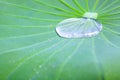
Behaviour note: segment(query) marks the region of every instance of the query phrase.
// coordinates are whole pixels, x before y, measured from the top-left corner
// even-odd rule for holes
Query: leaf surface
[[[5,79],[12,80],[53,80],[119,80],[120,78],[120,51],[120,0],[1,0],[0,3],[0,80],[7,80]],[[103,24],[103,28],[102,32],[98,35],[94,37],[90,38],[70,39],[61,38],[56,34],[55,29],[56,25],[61,21],[70,18],[78,18],[82,16],[87,11],[92,12],[97,12],[99,15],[97,20]]]

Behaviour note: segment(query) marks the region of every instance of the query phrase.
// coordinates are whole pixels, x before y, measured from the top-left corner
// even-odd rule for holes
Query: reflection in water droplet
[[[78,38],[87,37],[91,37],[97,35],[102,29],[102,24],[101,24],[94,19],[88,18],[70,18],[65,20],[64,20],[57,25],[56,28],[56,32],[57,32],[59,36],[66,38]]]

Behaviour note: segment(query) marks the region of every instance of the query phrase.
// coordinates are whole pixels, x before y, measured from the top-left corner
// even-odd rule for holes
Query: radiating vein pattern
[[[113,80],[120,79],[119,74],[120,76],[120,70],[119,72],[120,65],[119,60],[120,62],[120,0],[28,0],[1,0],[0,3],[0,80],[7,80],[5,79],[12,80]],[[83,24],[73,22],[69,22],[69,24],[65,24],[64,27],[67,32],[73,31],[79,35],[81,34],[76,31],[80,30],[82,35],[85,31],[89,29],[93,32],[94,30],[98,32],[101,31],[101,33],[97,35],[92,38],[86,38],[66,39],[57,35],[55,31],[55,28],[58,23],[64,20],[76,18],[82,18],[84,14],[89,11],[93,12],[98,13],[98,17],[96,21],[100,22],[102,25],[102,30],[98,27],[91,27],[87,26],[87,28],[84,26],[75,28],[75,26],[79,26]],[[71,29],[67,28],[71,25]]]

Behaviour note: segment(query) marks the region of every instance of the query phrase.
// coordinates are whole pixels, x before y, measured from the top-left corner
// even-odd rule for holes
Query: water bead
[[[66,38],[75,38],[90,37],[95,36],[100,33],[100,32],[102,29],[102,24],[97,21],[96,22],[97,17],[97,13],[92,13],[88,12],[84,14],[83,18],[72,18],[66,19],[59,23],[58,24],[56,27],[56,31],[59,36]]]

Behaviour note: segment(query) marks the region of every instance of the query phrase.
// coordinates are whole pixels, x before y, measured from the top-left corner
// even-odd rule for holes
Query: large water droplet
[[[76,38],[87,37],[91,37],[96,35],[99,34],[102,29],[102,24],[98,22],[94,19],[90,18],[71,18],[64,20],[57,25],[56,28],[56,32],[57,32],[59,36],[66,38]]]

